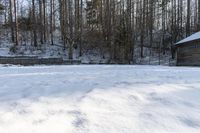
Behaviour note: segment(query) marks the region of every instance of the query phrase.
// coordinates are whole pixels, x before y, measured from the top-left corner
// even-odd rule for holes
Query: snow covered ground
[[[22,67],[12,66],[6,67],[0,66],[0,133],[200,133],[200,68],[173,67],[151,66],[95,66],[44,66]]]

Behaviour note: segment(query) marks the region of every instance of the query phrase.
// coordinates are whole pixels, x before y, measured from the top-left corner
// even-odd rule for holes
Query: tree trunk
[[[14,12],[15,16],[15,39],[16,47],[19,43],[19,39],[18,32],[18,18],[17,13],[16,0],[14,0],[14,10],[15,14]]]
[[[11,38],[12,42],[15,42],[15,36],[14,31],[13,18],[13,0],[9,0],[9,6],[10,4],[9,10],[10,8],[10,14],[9,12],[10,16],[10,20],[11,34]]]
[[[36,28],[36,22],[35,9],[35,0],[32,0],[32,22],[33,34],[34,46],[37,47],[37,35],[36,30],[37,26]]]
[[[186,36],[189,36],[190,34],[190,14],[191,16],[190,11],[190,1],[192,0],[187,0],[187,18],[186,31]]]

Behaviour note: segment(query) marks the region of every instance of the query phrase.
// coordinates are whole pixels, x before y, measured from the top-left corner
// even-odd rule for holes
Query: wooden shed
[[[200,32],[196,32],[198,33],[193,34],[190,36],[180,41],[175,44],[176,52],[176,62],[177,66],[200,66]]]

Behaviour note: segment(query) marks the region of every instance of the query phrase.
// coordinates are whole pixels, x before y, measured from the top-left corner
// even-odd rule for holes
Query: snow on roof
[[[196,33],[195,33],[188,37],[176,43],[176,45],[184,43],[189,42],[196,40],[199,40],[200,38],[200,31]]]

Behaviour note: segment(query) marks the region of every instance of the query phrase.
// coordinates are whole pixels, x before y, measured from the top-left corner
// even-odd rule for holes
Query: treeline
[[[3,10],[4,22],[4,27],[9,28],[9,32],[11,33],[11,41],[15,44],[12,49],[14,52],[16,47],[20,45],[22,41],[30,42],[32,46],[40,48],[44,44],[57,45],[58,43],[57,39],[59,38],[62,45],[63,49],[68,51],[68,55],[69,59],[72,59],[74,50],[77,50],[80,57],[85,51],[92,50],[98,50],[109,54],[110,60],[132,62],[134,59],[134,53],[139,51],[141,59],[145,56],[144,49],[149,48],[149,56],[151,56],[152,52],[158,51],[163,54],[167,51],[171,50],[174,43],[183,38],[199,30],[200,30],[200,0],[89,0],[12,0],[1,1],[0,10]],[[28,34],[24,35],[23,36],[24,32]]]

